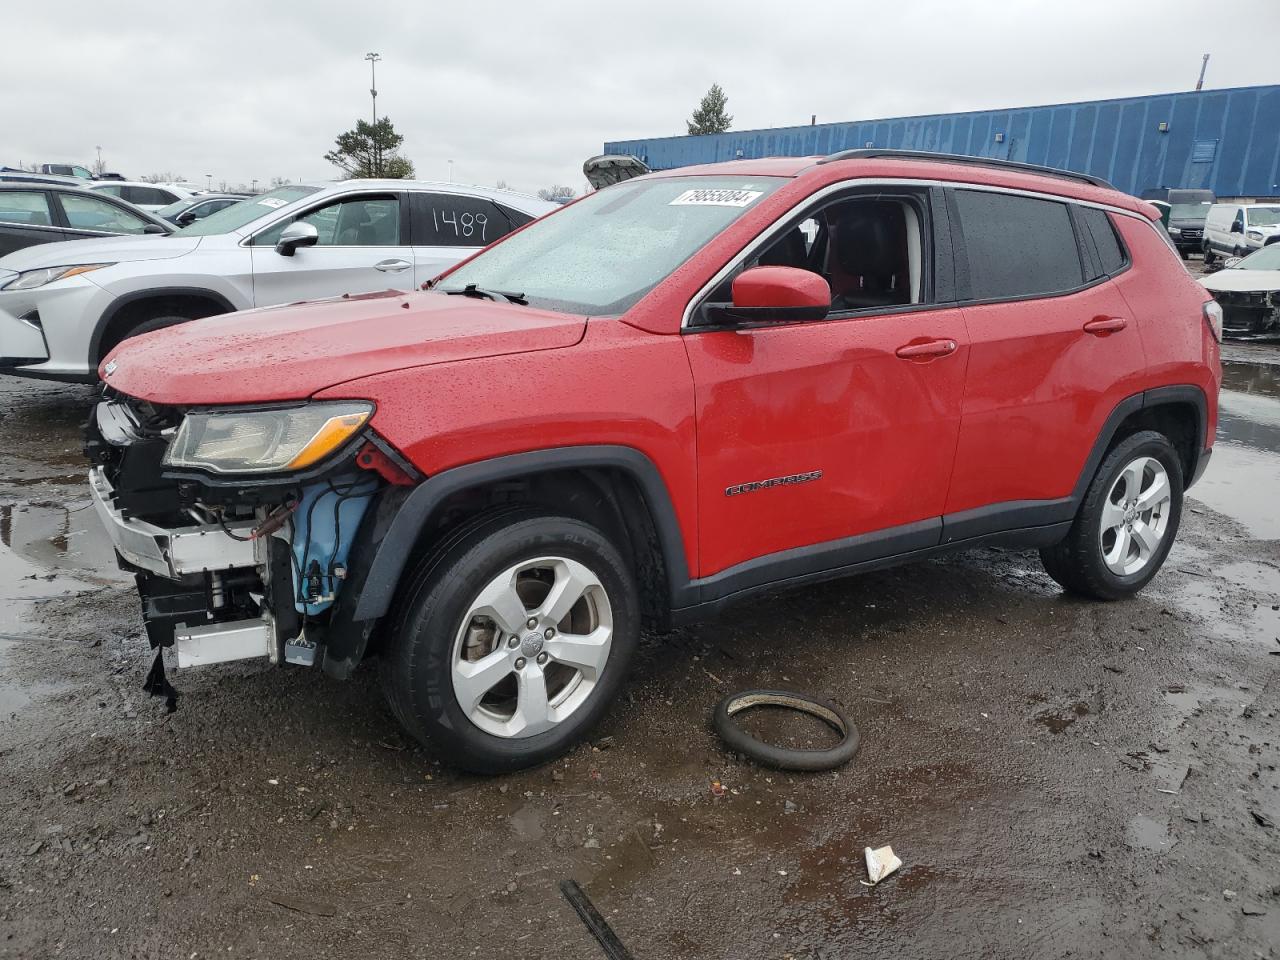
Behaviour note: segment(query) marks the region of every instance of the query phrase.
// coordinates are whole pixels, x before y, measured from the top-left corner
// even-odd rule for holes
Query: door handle
[[[1104,336],[1124,329],[1128,322],[1126,318],[1116,317],[1098,316],[1082,325],[1084,331],[1096,336]]]
[[[896,356],[903,359],[916,360],[926,360],[931,358],[949,355],[955,352],[958,347],[956,340],[942,339],[904,345],[896,349]]]
[[[402,259],[387,259],[374,264],[374,268],[380,271],[385,272],[399,273],[411,267],[413,264]]]

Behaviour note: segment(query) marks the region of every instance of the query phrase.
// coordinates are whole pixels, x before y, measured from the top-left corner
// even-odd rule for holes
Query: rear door
[[[342,195],[319,203],[298,216],[278,223],[251,238],[255,306],[260,306],[386,290],[410,291],[415,287],[414,252],[409,242],[407,195],[399,191],[372,191]],[[320,239],[315,246],[297,248],[292,257],[276,253],[275,244],[285,227],[299,219],[315,225]]]
[[[410,193],[413,216],[413,255],[417,284],[421,284],[532,219],[486,198],[461,194],[429,192]]]
[[[46,191],[33,189],[29,190],[0,190],[0,256],[37,244],[68,239],[63,229],[57,225],[55,212]]]
[[[976,189],[949,189],[958,286],[971,343],[963,412],[944,535],[947,542],[991,532],[1070,519],[1069,498],[1106,419],[1122,399],[1140,391],[1145,359],[1136,323],[1111,277],[1129,268],[1128,260],[1105,213],[1046,198]],[[1103,264],[1099,246],[1109,250]]]

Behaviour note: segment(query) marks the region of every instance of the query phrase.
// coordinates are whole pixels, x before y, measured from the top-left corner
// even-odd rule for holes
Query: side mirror
[[[788,266],[757,266],[744,271],[732,282],[732,304],[707,304],[706,314],[711,322],[752,323],[803,322],[825,319],[831,308],[830,284],[821,276],[811,271]]]
[[[319,239],[318,231],[314,225],[306,222],[299,221],[291,224],[282,232],[275,246],[276,252],[283,256],[292,257],[298,248],[316,245]]]
[[[147,223],[144,227],[143,233],[153,235],[162,235],[167,233],[164,227],[155,223]]]
[[[194,212],[188,210],[178,215],[175,221],[179,226],[186,226],[194,223],[198,219]]]
[[[1244,231],[1243,225],[1240,221],[1236,221],[1232,223],[1230,230],[1231,233],[1243,233]]]

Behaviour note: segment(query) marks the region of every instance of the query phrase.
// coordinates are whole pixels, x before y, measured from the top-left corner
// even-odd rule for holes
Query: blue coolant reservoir
[[[330,607],[342,585],[348,555],[368,505],[378,486],[377,479],[362,479],[355,482],[315,483],[304,488],[302,497],[293,515],[293,531],[292,546],[296,610],[307,615],[316,615]]]

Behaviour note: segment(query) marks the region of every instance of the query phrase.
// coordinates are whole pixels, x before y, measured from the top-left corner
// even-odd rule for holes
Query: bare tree
[[[183,181],[184,177],[170,172],[154,173],[143,176],[139,179],[143,182],[152,183],[174,183]]]
[[[512,190],[514,189],[508,182],[503,179],[499,179],[496,184],[496,188],[500,190]]]
[[[556,185],[549,188],[538,189],[537,193],[538,197],[546,201],[551,201],[562,202],[572,199],[576,196],[576,192],[574,188],[562,185]]]

